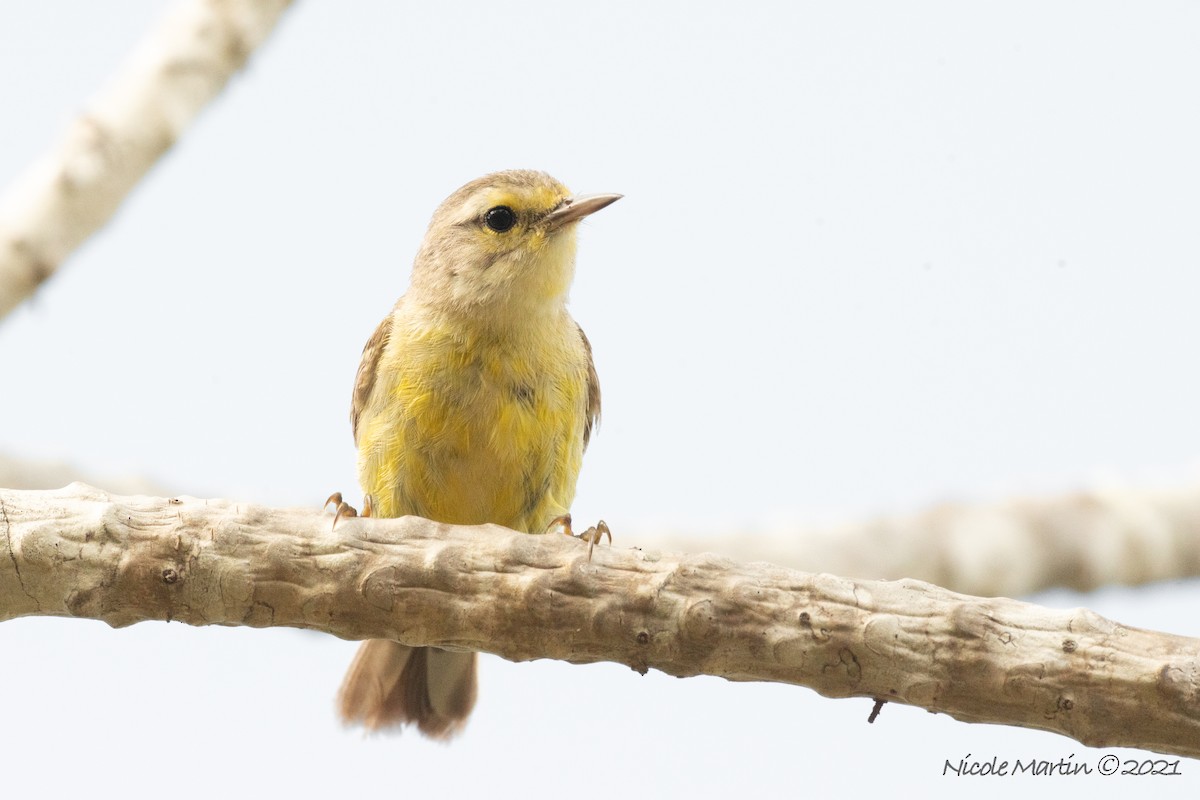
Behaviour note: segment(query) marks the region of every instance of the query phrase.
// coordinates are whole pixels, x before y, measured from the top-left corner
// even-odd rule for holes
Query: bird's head
[[[515,170],[491,174],[468,183],[445,200],[435,213],[414,264],[412,288],[424,301],[474,315],[503,317],[534,312],[566,299],[574,271],[577,222],[622,197],[618,194],[572,196],[565,186],[544,172]]]

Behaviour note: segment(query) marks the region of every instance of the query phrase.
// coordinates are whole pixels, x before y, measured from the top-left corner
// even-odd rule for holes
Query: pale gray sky
[[[356,494],[347,406],[361,345],[406,284],[408,267],[434,206],[461,183],[497,168],[544,168],[578,191],[622,191],[627,197],[585,226],[571,310],[591,336],[605,393],[605,421],[586,459],[575,510],[578,519],[606,518],[622,544],[655,519],[712,530],[784,516],[802,520],[859,517],[941,501],[1073,489],[1109,476],[1144,484],[1177,484],[1200,473],[1200,381],[1193,349],[1200,338],[1200,102],[1200,7],[1192,3],[720,3],[398,3],[301,0],[252,63],[95,239],[36,298],[0,325],[0,451],[68,460],[99,473],[141,473],[185,493],[315,506],[335,487]],[[1182,779],[968,779],[941,777],[945,758],[1098,758],[1100,753],[1051,734],[975,725],[892,705],[869,727],[870,701],[832,701],[798,688],[637,675],[621,667],[483,661],[480,703],[465,735],[448,748],[411,736],[366,740],[335,725],[331,699],[355,645],[306,632],[203,629],[151,624],[114,632],[97,623],[35,619],[0,624],[7,695],[0,721],[6,787],[15,795],[240,796],[253,791],[299,797],[443,790],[503,797],[720,796],[919,791],[927,796],[1178,793],[1200,789],[1200,763],[1186,762]],[[169,2],[0,3],[0,186],[45,148]],[[1196,636],[1200,581],[1036,599],[1059,606],[1085,605],[1122,622]]]

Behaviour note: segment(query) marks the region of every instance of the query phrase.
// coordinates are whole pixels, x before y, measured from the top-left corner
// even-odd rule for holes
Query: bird
[[[365,344],[354,384],[350,418],[357,451],[364,517],[416,515],[443,523],[467,525],[494,523],[527,533],[545,533],[557,527],[572,535],[570,511],[584,452],[600,420],[601,394],[590,341],[566,309],[575,267],[578,222],[623,197],[619,194],[574,195],[550,174],[531,170],[510,170],[486,175],[462,186],[437,207],[413,264],[409,287]],[[338,710],[343,721],[374,731],[412,724],[427,737],[445,740],[461,732],[477,698],[476,654],[369,639],[361,645],[338,693]],[[333,520],[358,513],[335,492],[329,500],[338,506]],[[608,529],[602,522],[579,535],[593,546]]]

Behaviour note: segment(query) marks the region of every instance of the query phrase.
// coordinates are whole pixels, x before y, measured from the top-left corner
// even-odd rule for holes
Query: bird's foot
[[[597,524],[578,534],[573,533],[571,515],[568,513],[554,518],[547,526],[546,533],[557,527],[561,528],[566,535],[583,540],[589,543],[588,558],[590,562],[595,545],[606,535],[611,547],[612,535],[609,527],[603,520],[599,520]]]
[[[597,524],[578,534],[578,538],[588,542],[589,544],[588,556],[590,561],[595,545],[604,537],[607,537],[610,548],[612,544],[612,537],[610,529],[604,520],[598,520]]]
[[[322,507],[327,508],[331,503],[335,505],[335,515],[333,521],[333,528],[336,528],[337,522],[343,517],[355,517],[360,516],[359,512],[355,508],[344,501],[343,496],[341,492],[333,492]],[[368,517],[372,516],[372,503],[370,495],[365,495],[364,498],[362,517]]]

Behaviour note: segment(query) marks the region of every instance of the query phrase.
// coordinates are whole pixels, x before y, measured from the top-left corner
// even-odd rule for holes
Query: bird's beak
[[[553,230],[581,219],[609,205],[622,197],[622,194],[589,194],[568,199],[559,207],[546,216],[545,221],[549,229]]]

